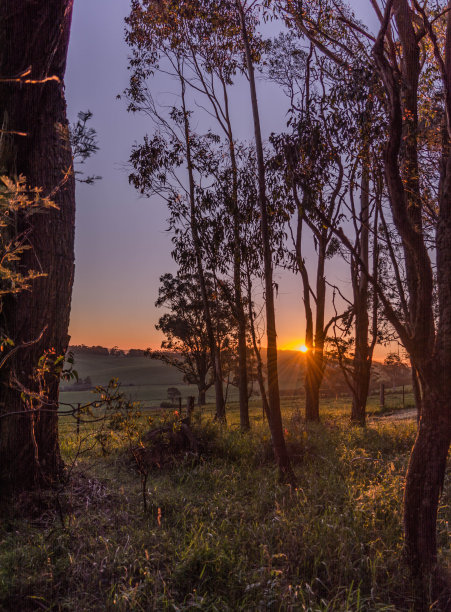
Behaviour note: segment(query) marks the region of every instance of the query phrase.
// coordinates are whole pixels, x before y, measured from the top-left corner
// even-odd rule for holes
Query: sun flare
[[[305,353],[308,351],[308,347],[304,344],[302,344],[298,349],[300,352]]]

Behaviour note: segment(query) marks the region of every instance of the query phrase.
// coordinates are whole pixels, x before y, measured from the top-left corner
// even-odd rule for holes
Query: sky
[[[70,326],[71,344],[99,345],[124,348],[158,348],[163,338],[155,329],[156,322],[163,313],[154,304],[158,294],[159,278],[164,272],[176,273],[176,266],[170,257],[171,245],[170,236],[166,230],[167,211],[164,204],[156,199],[141,198],[129,184],[126,165],[133,143],[141,141],[145,133],[153,133],[148,118],[126,112],[126,101],[117,99],[128,83],[128,48],[124,41],[124,17],[129,13],[129,0],[75,0],[66,76],[66,94],[69,121],[74,122],[79,111],[92,110],[91,124],[97,131],[100,150],[82,168],[88,173],[103,176],[93,186],[77,184],[76,244],[76,267]],[[305,330],[300,278],[277,270],[275,279],[279,287],[276,305],[278,344],[280,349],[297,348],[303,344]],[[285,124],[283,94],[275,87],[258,82],[258,92],[264,138],[272,131],[282,130]],[[232,101],[233,118],[240,138],[252,140],[253,131],[248,88],[240,85]],[[368,0],[354,0],[353,4],[358,16],[368,23],[375,23]],[[343,264],[334,266],[334,281],[346,284],[346,274]],[[166,83],[160,83],[164,91]]]

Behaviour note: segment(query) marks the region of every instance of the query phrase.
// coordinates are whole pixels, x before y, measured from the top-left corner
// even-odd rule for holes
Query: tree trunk
[[[417,422],[419,423],[421,418],[422,412],[422,400],[421,385],[418,374],[411,361],[412,385],[415,403],[417,411]]]
[[[451,439],[450,401],[427,385],[423,400],[423,412],[414,446],[410,457],[406,480],[404,499],[404,518],[405,546],[408,563],[412,571],[417,590],[418,608],[422,609],[425,602],[440,597],[443,586],[440,575],[436,568],[437,558],[436,528],[438,504],[443,487],[448,451]],[[448,606],[451,602],[451,594],[448,590]],[[445,607],[436,609],[449,609]]]
[[[240,414],[240,426],[243,431],[250,430],[248,391],[247,352],[246,330],[246,319],[244,308],[242,295],[241,272],[241,264],[242,260],[241,253],[240,216],[238,201],[238,180],[236,159],[233,138],[231,131],[231,125],[229,120],[229,144],[231,163],[233,175],[233,208],[232,212],[233,222],[234,248],[234,259],[233,270],[235,294],[235,301],[234,308],[237,322],[238,342],[238,379]]]
[[[353,393],[351,413],[351,422],[363,427],[366,423],[366,407],[368,398],[371,367],[371,362],[367,361],[366,363],[359,359],[359,363],[355,363],[353,373],[354,378]]]
[[[12,176],[24,175],[30,188],[37,187],[59,207],[37,215],[28,220],[17,218],[18,231],[28,230],[31,249],[25,252],[19,265],[22,270],[32,269],[44,272],[46,276],[35,280],[31,291],[5,299],[1,319],[2,332],[11,338],[17,346],[36,338],[44,331],[39,341],[18,350],[0,371],[0,410],[3,416],[0,420],[0,485],[3,490],[32,488],[51,484],[59,477],[62,467],[58,439],[58,376],[48,377],[45,404],[35,401],[35,410],[31,413],[12,382],[15,378],[19,385],[36,392],[38,388],[34,371],[42,354],[52,348],[57,355],[64,355],[68,345],[68,329],[74,268],[75,189],[63,85],[72,11],[72,0],[50,0],[32,3],[22,0],[3,0],[0,4],[0,28],[2,44],[0,54],[0,76],[4,79],[18,78],[21,82],[0,82],[0,107],[2,126],[0,145],[0,173]]]
[[[369,386],[371,362],[370,348],[368,342],[369,321],[368,312],[368,276],[362,271],[358,271],[359,267],[355,266],[355,278],[353,278],[355,319],[355,351],[353,363],[353,396],[351,414],[351,422],[364,426],[366,421],[366,408]],[[365,269],[369,271],[369,171],[367,165],[367,155],[364,155],[363,160],[360,201],[360,244],[359,252],[361,261]]]
[[[187,166],[189,182],[190,218],[190,226],[193,243],[195,251],[197,272],[200,286],[204,310],[206,327],[214,370],[214,377],[216,404],[216,413],[215,418],[222,422],[226,423],[225,403],[224,399],[223,386],[222,367],[220,349],[215,338],[209,301],[205,280],[201,242],[199,237],[196,214],[195,186],[191,150],[191,142],[189,122],[185,101],[185,83],[182,73],[180,75],[182,106],[184,117],[184,131],[187,161]]]
[[[220,79],[223,87],[225,128],[228,140],[232,175],[232,204],[231,211],[233,222],[233,268],[234,290],[234,312],[237,325],[238,347],[238,379],[240,414],[240,426],[243,431],[250,429],[249,410],[247,357],[246,319],[242,295],[242,264],[241,241],[241,219],[238,194],[238,172],[232,126],[229,109],[229,103],[226,80],[221,73]]]
[[[307,352],[305,380],[305,390],[306,394],[305,405],[305,418],[307,422],[320,422],[319,406],[320,391],[323,375],[323,367],[321,361],[316,354],[315,349]]]
[[[249,326],[254,354],[257,362],[257,377],[262,403],[263,416],[267,418],[269,424],[269,408],[265,386],[263,372],[263,365],[260,350],[257,341],[252,299],[252,284],[249,266],[246,267],[247,284],[248,313],[249,319]]]
[[[269,423],[275,457],[278,464],[281,480],[294,483],[294,477],[286,447],[283,431],[280,401],[277,356],[277,338],[275,320],[272,254],[270,239],[266,194],[265,173],[263,147],[255,82],[255,74],[243,7],[240,0],[236,0],[236,5],[239,15],[248,76],[250,88],[257,160],[259,193],[259,206],[261,217],[261,228],[264,263],[265,295],[267,340],[268,403],[269,407]]]
[[[306,305],[306,346],[308,347],[305,380],[306,401],[305,408],[305,417],[307,422],[320,422],[319,406],[320,390],[324,374],[324,345],[325,333],[324,326],[325,308],[326,286],[324,273],[325,267],[325,258],[327,239],[324,231],[317,237],[318,241],[318,256],[316,286],[316,293],[315,334],[313,343],[311,339],[313,323],[313,318],[310,305],[308,279],[306,284],[304,280],[304,302]],[[307,299],[309,305],[307,308]]]

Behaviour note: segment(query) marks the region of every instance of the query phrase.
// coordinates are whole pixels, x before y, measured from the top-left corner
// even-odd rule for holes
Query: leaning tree
[[[0,173],[13,179],[21,175],[26,177],[29,195],[53,201],[55,205],[41,215],[16,214],[14,232],[27,236],[27,248],[16,265],[19,273],[34,270],[42,274],[32,282],[31,291],[5,296],[1,314],[1,332],[15,344],[0,371],[0,485],[3,490],[22,489],[51,484],[58,477],[62,466],[58,442],[58,396],[59,376],[52,364],[60,363],[68,344],[68,327],[74,268],[74,238],[75,204],[74,176],[64,93],[64,78],[70,30],[73,0],[50,0],[32,3],[25,0],[4,0],[0,4],[0,28],[2,44],[0,54],[0,108],[1,116],[0,151]]]

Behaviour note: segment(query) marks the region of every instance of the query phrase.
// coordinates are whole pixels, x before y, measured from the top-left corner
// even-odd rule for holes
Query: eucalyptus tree
[[[177,36],[177,27],[170,29],[178,19],[177,11],[168,13],[157,3],[152,4],[154,10],[147,10],[143,3],[133,0],[130,16],[126,20],[128,27],[126,39],[133,53],[130,65],[132,72],[126,95],[130,101],[129,110],[135,112],[141,111],[150,116],[153,122],[159,129],[152,138],[145,136],[143,145],[134,147],[130,160],[136,171],[130,175],[130,182],[147,196],[162,195],[175,206],[181,198],[185,198],[188,205],[186,209],[194,252],[196,269],[201,289],[206,324],[215,375],[216,417],[225,422],[226,418],[223,392],[220,349],[215,337],[211,311],[205,279],[202,242],[199,233],[198,188],[208,173],[205,164],[209,161],[195,149],[202,139],[197,138],[191,127],[191,116],[185,76],[186,62],[183,50],[172,39]],[[172,107],[169,113],[164,113],[155,102],[150,92],[148,78],[159,70],[169,73],[175,80],[179,105]],[[181,171],[185,165],[187,175],[182,179]]]
[[[200,78],[206,68],[207,73],[219,79],[221,86],[228,85],[236,67],[227,60],[228,55],[238,56],[242,52],[245,58],[244,67],[251,86],[251,100],[254,118],[259,175],[259,201],[265,272],[266,321],[268,340],[268,358],[267,362],[269,387],[270,425],[275,455],[283,478],[292,479],[292,473],[284,441],[278,387],[274,300],[274,291],[272,275],[272,257],[269,241],[268,215],[265,189],[263,148],[255,89],[255,63],[258,58],[253,45],[258,6],[255,2],[248,3],[200,0],[195,2],[154,2],[133,0],[131,14],[127,21],[129,26],[127,38],[135,53],[131,62],[133,72],[128,93],[133,100],[132,109],[136,109],[149,97],[143,91],[143,81],[159,64],[163,56],[173,72],[177,73],[186,109],[187,67],[195,68],[196,57],[202,57],[202,70],[195,73],[202,90],[213,106],[213,115],[223,123],[232,158],[234,137],[227,119],[227,90],[223,86],[222,110],[215,106],[217,102],[213,97],[210,85],[205,86]],[[240,311],[240,349],[243,367],[245,362],[243,331],[245,320],[239,293],[241,289],[236,282],[235,299]],[[196,28],[200,28],[205,43],[196,47],[194,55],[190,41],[196,40]],[[193,157],[187,145],[185,151],[189,169],[193,165]],[[195,209],[194,173],[189,171],[192,187],[192,204]],[[237,281],[239,273],[239,253],[237,248],[235,258],[235,272]],[[185,113],[186,142],[189,146],[189,118]],[[202,262],[200,244],[196,249],[199,268]],[[235,221],[235,240],[238,241],[238,225]],[[209,47],[208,37],[217,42]],[[236,197],[231,203],[236,212]],[[245,388],[243,375],[243,405]],[[193,236],[198,230],[193,227]],[[198,237],[192,242],[199,243]]]
[[[206,328],[202,296],[197,275],[188,273],[182,273],[175,276],[166,272],[160,279],[159,295],[155,306],[167,308],[168,312],[160,317],[156,329],[162,331],[165,337],[161,344],[161,350],[155,350],[147,349],[146,354],[153,359],[157,359],[174,367],[182,373],[186,383],[195,384],[198,388],[198,403],[203,406],[206,402],[206,391],[214,384],[214,380],[208,334]],[[221,320],[221,329],[215,332],[225,336],[225,325],[224,308],[221,313],[214,319]],[[211,276],[205,275],[210,300],[214,292]]]
[[[404,498],[404,526],[407,557],[423,600],[427,597],[429,580],[436,577],[437,554],[436,527],[438,504],[445,474],[447,457],[451,439],[451,307],[451,200],[450,181],[451,169],[450,128],[451,100],[451,2],[437,2],[432,6],[404,0],[388,0],[384,5],[374,0],[372,4],[381,26],[374,37],[348,13],[345,17],[350,38],[359,35],[372,46],[372,53],[382,85],[382,100],[388,125],[385,138],[383,159],[384,179],[394,227],[400,244],[407,289],[401,308],[396,308],[379,283],[367,272],[381,302],[385,315],[398,334],[418,375],[422,398],[422,412],[417,435],[408,466]],[[310,20],[303,2],[286,2],[287,16],[325,53],[340,65],[348,67],[354,56],[345,39],[333,37],[335,33],[321,29],[321,19]],[[422,133],[432,97],[436,108],[434,115],[439,117],[439,137],[423,140]],[[435,149],[440,163],[428,180],[425,176],[432,168],[422,160],[421,148]],[[432,215],[434,234],[432,242],[425,220]],[[324,9],[326,2],[310,3]],[[345,244],[344,232],[336,231]],[[440,586],[435,580],[433,592]]]
[[[258,58],[254,52],[252,44],[255,27],[259,22],[265,3],[246,0],[234,0],[233,2],[221,3],[221,8],[225,9],[225,5],[230,7],[227,14],[234,18],[238,16],[243,54],[245,59],[246,73],[249,83],[251,104],[254,127],[254,134],[257,165],[258,187],[258,200],[260,215],[260,230],[262,243],[265,295],[267,350],[268,396],[268,415],[274,451],[279,467],[281,478],[285,480],[294,482],[294,477],[289,459],[283,434],[279,387],[277,356],[277,341],[273,273],[273,252],[271,247],[270,230],[270,217],[267,193],[263,143],[258,101],[256,87],[256,65]]]
[[[261,310],[258,305],[259,299],[256,292],[264,280],[260,232],[260,218],[258,206],[258,187],[255,150],[253,146],[242,143],[235,143],[236,191],[238,203],[241,271],[240,282],[243,287],[243,305],[246,309],[246,326],[247,342],[251,345],[256,365],[256,374],[265,415],[269,415],[263,363],[260,346],[261,335]],[[219,286],[233,313],[235,305],[232,286],[235,281],[234,267],[235,230],[223,212],[228,209],[227,200],[231,199],[234,189],[233,170],[227,155],[218,155],[224,161],[208,196],[209,215],[204,232],[207,245],[212,245],[212,251],[209,256],[215,263],[210,267],[220,272]],[[287,216],[285,195],[278,175],[268,172],[268,197],[271,203],[270,241],[276,262],[283,258]]]
[[[188,50],[186,59],[191,68],[192,76],[186,80],[192,89],[206,99],[210,109],[210,115],[227,142],[230,184],[227,197],[223,199],[224,207],[222,214],[231,221],[232,234],[233,290],[233,303],[231,307],[237,328],[238,360],[238,380],[240,411],[240,425],[243,430],[249,429],[247,353],[245,304],[242,289],[242,278],[241,219],[238,189],[237,145],[231,115],[230,91],[237,73],[243,70],[241,57],[238,51],[237,38],[239,31],[237,24],[225,19],[214,2],[188,3],[189,9],[186,14],[182,11],[183,28],[177,23],[178,37],[182,29],[184,33],[184,42]],[[170,11],[171,1],[167,7]]]
[[[291,203],[297,222],[296,236],[293,235],[294,251],[287,254],[294,270],[301,275],[306,324],[305,343],[307,347],[305,379],[305,416],[307,421],[319,421],[319,396],[325,368],[325,346],[328,330],[339,314],[326,323],[326,261],[336,255],[339,244],[332,229],[340,221],[342,200],[346,189],[344,163],[342,159],[342,135],[338,127],[336,113],[327,108],[327,104],[324,62],[315,60],[313,47],[308,52],[298,48],[292,36],[282,35],[273,47],[269,64],[269,76],[284,87],[289,94],[291,103],[289,124],[291,132],[272,136],[271,141],[276,153],[273,162],[274,170],[283,174],[287,195],[287,204]],[[317,255],[316,278],[314,284],[305,261],[303,246],[303,230],[306,225],[311,230]]]
[[[319,395],[325,367],[325,357],[324,350],[328,330],[337,316],[326,323],[326,262],[337,253],[338,243],[331,228],[336,225],[340,214],[340,206],[343,193],[343,183],[344,169],[336,146],[332,146],[323,130],[328,130],[330,126],[324,125],[322,118],[315,118],[312,113],[308,118],[301,118],[297,120],[294,134],[272,139],[278,155],[277,159],[283,164],[287,182],[292,193],[296,209],[297,225],[293,263],[302,280],[306,325],[305,343],[308,349],[306,357],[305,387],[306,395],[305,415],[307,421],[319,421]],[[312,233],[317,254],[315,282],[312,283],[303,252],[303,226],[308,227]],[[316,213],[319,209],[321,216]]]
[[[377,80],[363,53],[358,53],[359,61],[345,71],[336,69],[334,62],[326,61],[311,42],[304,43],[293,30],[279,36],[272,44],[267,63],[268,77],[282,86],[289,99],[290,111],[289,123],[293,130],[300,117],[303,127],[297,131],[307,135],[299,158],[298,169],[309,177],[304,182],[305,188],[314,190],[318,183],[313,174],[319,177],[324,170],[319,159],[314,161],[316,138],[313,133],[317,129],[318,119],[328,117],[333,129],[325,129],[324,134],[329,144],[335,139],[336,159],[344,164],[343,191],[347,190],[347,198],[341,198],[342,215],[349,219],[350,232],[354,234],[354,251],[350,255],[341,250],[341,255],[348,259],[352,288],[352,298],[344,295],[338,286],[333,289],[349,307],[347,315],[342,318],[343,325],[338,324],[340,317],[333,321],[334,334],[329,335],[333,355],[338,358],[353,396],[351,421],[365,424],[365,410],[369,386],[373,350],[378,337],[378,301],[370,299],[367,276],[362,273],[361,262],[366,269],[369,265],[370,235],[374,241],[373,255],[376,251],[377,234],[369,225],[376,222],[374,197],[371,192],[375,191],[375,181],[369,181],[373,174],[373,157],[377,158],[382,128],[377,121],[378,99],[374,92]],[[307,381],[312,378],[314,389],[320,382],[324,366],[324,351],[320,346],[326,339],[311,330],[329,330],[331,325],[325,323],[322,307],[316,308],[317,320],[314,326],[310,294],[316,306],[316,292],[304,293],[307,345],[312,348],[307,357],[307,366],[316,372],[315,376],[307,375],[306,401],[308,418],[319,419],[318,409],[309,410],[312,385]],[[302,264],[301,271],[304,287],[309,286],[307,268]],[[369,315],[370,301],[372,305],[371,338],[369,332]],[[337,328],[348,337],[346,341],[336,335]],[[360,211],[355,204],[355,191],[359,194]],[[325,213],[320,211],[317,222],[328,221],[321,216]],[[323,162],[330,162],[326,150]],[[348,352],[351,346],[354,350],[351,359]],[[316,334],[319,340],[319,347],[313,339]],[[298,242],[300,247],[302,232],[299,231]],[[310,111],[320,108],[319,115]],[[331,182],[326,176],[323,184]],[[310,148],[308,138],[315,146]],[[333,284],[325,278],[325,284]],[[353,338],[349,337],[353,328]],[[348,349],[345,357],[344,348]]]
[[[351,422],[365,426],[366,410],[374,349],[381,336],[381,316],[377,294],[371,289],[366,271],[371,271],[374,281],[378,283],[381,251],[379,244],[380,222],[385,220],[382,210],[384,195],[382,171],[382,145],[386,127],[380,101],[380,83],[375,70],[361,52],[360,58],[349,70],[336,72],[328,96],[329,104],[338,110],[336,118],[341,130],[342,140],[350,166],[348,185],[348,196],[345,201],[352,225],[354,237],[353,250],[349,253],[352,290],[351,308],[344,329],[347,333],[353,322],[354,333],[351,343],[353,354],[345,367],[339,341],[336,345],[339,360],[352,394]],[[392,277],[391,273],[387,278],[386,286]],[[359,205],[355,203],[358,195]]]
[[[223,12],[223,3],[213,2],[207,0],[192,2],[142,0],[134,5],[133,25],[140,21],[140,27],[155,28],[163,35],[172,52],[178,53],[183,59],[185,67],[183,75],[187,88],[206,106],[205,110],[227,142],[231,176],[231,190],[224,213],[229,217],[233,231],[234,314],[237,326],[240,400],[240,419],[242,429],[249,429],[249,422],[247,387],[246,344],[246,317],[244,303],[242,298],[240,232],[240,216],[238,202],[236,142],[231,115],[230,90],[237,73],[243,71],[243,65],[240,49],[240,29],[238,20],[231,18],[230,11]],[[261,45],[261,41],[254,35],[253,46],[256,50]],[[143,47],[148,43],[143,35],[138,43]]]
[[[73,4],[71,0],[49,0],[43,3],[31,3],[24,0],[6,0],[0,4],[0,29],[2,44],[0,59],[0,109],[2,120],[0,155],[0,174],[8,176],[12,181],[24,175],[31,196],[37,193],[56,204],[45,213],[29,216],[23,211],[18,212],[15,220],[18,235],[26,234],[29,249],[23,252],[16,271],[26,276],[30,269],[43,273],[31,283],[32,290],[4,297],[1,317],[2,336],[8,336],[14,343],[13,354],[0,371],[0,483],[3,490],[32,488],[51,484],[60,476],[62,467],[58,441],[58,367],[45,373],[45,398],[40,395],[35,375],[41,356],[47,353],[54,364],[64,356],[69,341],[68,330],[71,294],[74,270],[74,243],[75,197],[73,168],[64,95],[64,78]],[[36,397],[31,403],[23,400],[25,392]]]

